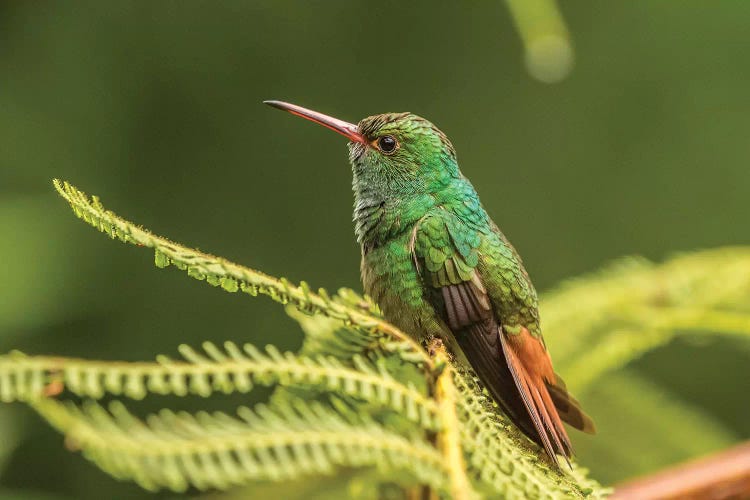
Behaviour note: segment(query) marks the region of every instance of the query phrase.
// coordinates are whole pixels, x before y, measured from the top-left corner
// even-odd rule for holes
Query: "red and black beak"
[[[314,111],[292,104],[280,101],[270,100],[262,101],[268,105],[314,122],[324,126],[346,137],[351,141],[367,144],[367,140],[359,131],[357,125]]]

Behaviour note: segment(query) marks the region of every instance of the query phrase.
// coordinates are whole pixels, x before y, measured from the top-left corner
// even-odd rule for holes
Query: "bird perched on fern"
[[[554,371],[541,332],[537,304],[537,294],[518,254],[485,211],[473,186],[459,170],[455,150],[447,136],[429,121],[410,113],[386,113],[365,118],[356,125],[279,100],[265,103],[315,122],[348,137],[353,176],[355,232],[362,251],[361,274],[365,290],[379,305],[388,321],[423,341],[437,336],[448,344],[461,363],[469,363],[499,405],[528,437],[541,445],[556,465],[556,455],[571,456],[572,447],[562,421],[584,432],[594,433],[594,425]]]

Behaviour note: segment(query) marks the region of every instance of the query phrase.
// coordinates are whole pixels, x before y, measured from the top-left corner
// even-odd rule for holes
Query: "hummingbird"
[[[377,114],[354,124],[286,102],[263,101],[269,105],[327,127],[347,138],[353,178],[355,235],[361,248],[361,276],[365,292],[379,305],[385,319],[423,343],[437,337],[446,344],[458,362],[471,367],[495,401],[524,434],[541,446],[558,468],[557,455],[572,457],[572,446],[562,422],[584,432],[595,434],[595,425],[569,393],[561,377],[555,373],[540,328],[537,294],[517,252],[484,209],[474,188],[458,167],[456,152],[449,138],[428,120],[408,112]]]

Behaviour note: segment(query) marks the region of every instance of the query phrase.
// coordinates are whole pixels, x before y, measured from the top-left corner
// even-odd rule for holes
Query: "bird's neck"
[[[365,251],[378,247],[412,230],[417,222],[432,211],[441,208],[449,210],[454,213],[466,212],[468,201],[475,201],[468,205],[474,207],[483,214],[482,219],[487,217],[478,202],[476,193],[470,183],[464,177],[452,179],[439,189],[424,193],[410,193],[395,196],[384,194],[382,190],[354,182],[354,219],[356,239]]]
[[[372,193],[364,192],[359,193],[355,192],[354,221],[357,241],[365,250],[378,247],[399,236],[410,229],[419,219],[435,206],[434,199],[428,195],[414,196],[400,200],[376,196]]]

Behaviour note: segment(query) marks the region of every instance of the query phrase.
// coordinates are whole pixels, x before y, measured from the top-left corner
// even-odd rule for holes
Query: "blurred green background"
[[[413,111],[435,122],[452,138],[464,173],[471,178],[489,212],[517,247],[540,291],[629,253],[659,260],[676,252],[725,245],[750,244],[747,221],[750,186],[748,115],[750,2],[653,2],[567,3],[561,7],[576,48],[576,65],[569,79],[553,86],[534,81],[525,70],[521,42],[503,2],[477,2],[461,7],[453,1],[338,1],[320,2],[262,1],[213,3],[199,2],[0,3],[0,345],[0,349],[108,359],[152,359],[156,353],[174,354],[177,344],[230,339],[293,348],[301,342],[297,328],[274,303],[219,293],[173,272],[157,272],[150,253],[110,242],[76,220],[52,189],[51,179],[58,176],[102,197],[109,208],[170,238],[274,274],[328,288],[359,287],[359,253],[352,231],[350,181],[345,142],[339,136],[261,105],[263,99],[287,100],[352,121],[383,111]],[[747,352],[728,340],[699,343],[682,341],[650,354],[627,369],[691,409],[720,437],[658,451],[627,424],[639,420],[637,396],[613,406],[605,393],[580,395],[601,427],[601,444],[638,443],[640,453],[630,461],[619,461],[604,447],[581,441],[580,461],[607,484],[749,437]],[[138,498],[146,494],[131,484],[117,482],[62,446],[62,438],[22,405],[0,405],[0,493],[9,498]]]

